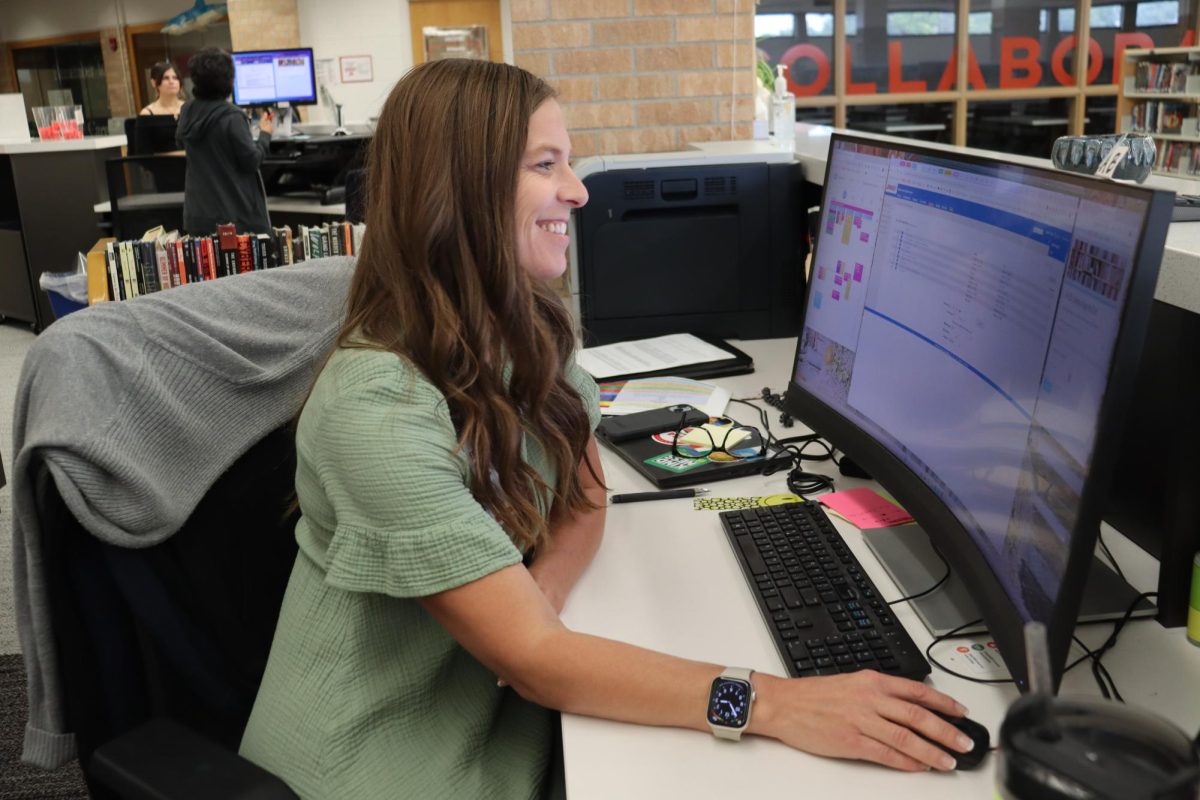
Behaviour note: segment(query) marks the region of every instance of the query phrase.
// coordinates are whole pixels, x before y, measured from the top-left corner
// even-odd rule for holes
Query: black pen
[[[657,500],[661,500],[693,497],[709,492],[707,488],[693,488],[674,489],[655,492],[644,492],[620,494],[616,494],[611,497],[611,503],[624,503]]]

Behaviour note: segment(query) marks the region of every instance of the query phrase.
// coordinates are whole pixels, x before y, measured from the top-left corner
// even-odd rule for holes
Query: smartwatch
[[[750,720],[751,705],[756,696],[751,681],[752,669],[728,667],[712,682],[708,702],[706,718],[712,733],[718,738],[738,741]]]

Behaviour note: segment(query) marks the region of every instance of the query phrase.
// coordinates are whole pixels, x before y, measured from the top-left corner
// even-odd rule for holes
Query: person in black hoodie
[[[187,64],[193,83],[191,100],[185,103],[179,117],[177,139],[187,156],[183,218],[184,229],[190,234],[211,235],[218,224],[233,222],[239,233],[270,233],[271,229],[264,190],[258,169],[267,151],[273,129],[271,118],[265,115],[260,121],[260,134],[257,142],[252,138],[247,120],[242,111],[227,101],[233,89],[233,62],[229,54],[217,48],[204,48],[193,55]]]

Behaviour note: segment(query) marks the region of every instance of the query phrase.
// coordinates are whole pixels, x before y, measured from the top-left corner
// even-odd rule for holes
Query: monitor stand
[[[945,566],[934,551],[929,538],[918,525],[906,525],[889,528],[862,530],[864,540],[898,588],[902,597],[922,592],[935,584],[945,573]],[[908,602],[934,637],[945,635],[981,617],[960,576],[952,572],[946,583],[938,591]],[[1121,619],[1138,593],[1109,567],[1094,556],[1078,618],[1080,624]],[[1155,605],[1143,599],[1133,613],[1134,617],[1152,616],[1158,611]],[[982,623],[957,631],[965,634],[985,632],[986,626]]]

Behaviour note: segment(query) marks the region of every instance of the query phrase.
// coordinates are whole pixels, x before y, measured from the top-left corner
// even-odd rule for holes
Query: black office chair
[[[83,529],[67,509],[45,465],[39,467],[35,488],[37,511],[46,543],[47,583],[69,726],[75,733],[79,760],[92,798],[296,797],[284,782],[235,754],[264,670],[283,595],[297,549],[293,533],[297,512],[290,507],[296,463],[292,430],[281,427],[258,442],[213,485],[182,530],[160,544],[146,549],[126,549],[102,542]]]
[[[119,240],[138,238],[146,231],[160,224],[167,230],[182,229],[186,158],[180,155],[143,155],[109,159],[105,164],[113,234]]]

